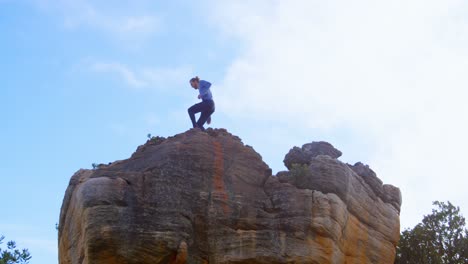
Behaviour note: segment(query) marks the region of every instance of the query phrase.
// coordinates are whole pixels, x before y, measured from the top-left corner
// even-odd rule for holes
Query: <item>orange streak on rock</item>
[[[345,263],[369,263],[368,254],[367,255],[370,246],[369,235],[367,228],[363,226],[359,219],[351,215],[348,222],[347,227],[347,241],[345,247],[345,252],[348,257]],[[362,218],[368,219],[368,216],[363,215]]]
[[[224,214],[226,215],[230,213],[230,209],[228,205],[228,195],[225,188],[224,179],[224,155],[221,143],[216,141],[214,143],[214,165],[213,188],[215,191],[216,198],[222,199],[223,205],[222,204]]]
[[[188,250],[187,249],[188,247],[185,241],[182,241],[179,246],[178,252],[177,253],[171,261],[170,264],[183,264],[187,263]]]

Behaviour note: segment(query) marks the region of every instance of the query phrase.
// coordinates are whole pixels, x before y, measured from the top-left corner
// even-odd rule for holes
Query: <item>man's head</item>
[[[198,89],[199,87],[199,82],[200,80],[198,76],[194,77],[190,79],[190,84],[194,89]]]

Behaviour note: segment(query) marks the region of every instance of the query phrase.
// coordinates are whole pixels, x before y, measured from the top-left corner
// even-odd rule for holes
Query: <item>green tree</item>
[[[424,216],[422,222],[417,225],[412,229],[407,229],[402,232],[397,250],[397,254],[395,263],[402,264],[463,264],[468,263],[468,231],[465,227],[465,219],[460,213],[460,208],[455,206],[449,202],[446,203],[437,201],[432,204],[438,208],[433,209],[431,214]]]
[[[30,254],[27,249],[20,250],[16,249],[16,244],[14,241],[10,241],[6,244],[8,249],[4,250],[3,251],[0,247],[0,264],[9,264],[20,263],[25,264],[29,263],[28,261],[32,258]],[[4,236],[0,236],[0,244],[4,243],[3,242]]]

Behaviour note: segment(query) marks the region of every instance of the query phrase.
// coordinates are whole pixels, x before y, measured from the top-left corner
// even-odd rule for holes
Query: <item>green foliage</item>
[[[106,166],[110,166],[112,163],[113,162],[109,162],[106,164],[102,163],[96,164],[98,163],[92,163],[92,168],[93,170],[97,170],[98,169]]]
[[[309,181],[309,177],[310,171],[308,165],[304,164],[292,164],[292,165],[289,171],[293,182],[295,186],[302,186]]]
[[[309,167],[305,164],[295,164],[297,163],[293,164],[290,170],[291,176],[298,179],[302,179],[302,178],[307,176],[309,172]]]
[[[164,141],[166,138],[158,136],[152,136],[151,133],[147,133],[149,134],[145,136],[149,139],[148,140],[147,142],[153,143],[157,143],[158,144]]]
[[[4,250],[3,251],[0,247],[0,264],[7,264],[22,263],[27,264],[32,257],[31,256],[27,249],[22,249],[21,251],[17,249],[16,248],[16,244],[14,241],[10,241],[6,244],[8,249]],[[3,242],[4,236],[0,236],[0,244],[4,243]]]
[[[468,263],[468,231],[465,227],[465,219],[460,213],[460,209],[449,202],[446,203],[437,201],[432,204],[438,207],[432,210],[432,214],[424,216],[422,222],[417,225],[412,229],[408,229],[402,232],[397,250],[397,254],[395,263],[402,264],[461,264]]]
[[[151,136],[151,134],[146,135],[148,136],[148,141],[152,142],[153,143],[160,143],[166,139],[164,137],[156,136]]]

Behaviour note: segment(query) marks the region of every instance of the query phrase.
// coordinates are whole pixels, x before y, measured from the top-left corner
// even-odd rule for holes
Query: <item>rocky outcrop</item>
[[[303,148],[293,147],[285,157],[284,162],[285,166],[290,170],[293,164],[309,164],[311,160],[317,156],[322,155],[326,155],[332,158],[337,159],[342,155],[341,151],[340,151],[333,147],[330,143],[321,141],[322,142],[314,142],[302,145]]]
[[[195,129],[166,139],[156,138],[139,147],[129,159],[100,166],[94,170],[81,170],[72,176],[63,201],[59,226],[59,261],[63,263],[231,263],[393,263],[399,235],[399,215],[401,196],[399,189],[390,185],[384,185],[368,167],[359,163],[351,166],[336,159],[342,154],[327,142],[305,144],[302,148],[293,148],[284,160],[289,169],[274,176],[259,154],[225,130],[208,129],[206,133]]]

